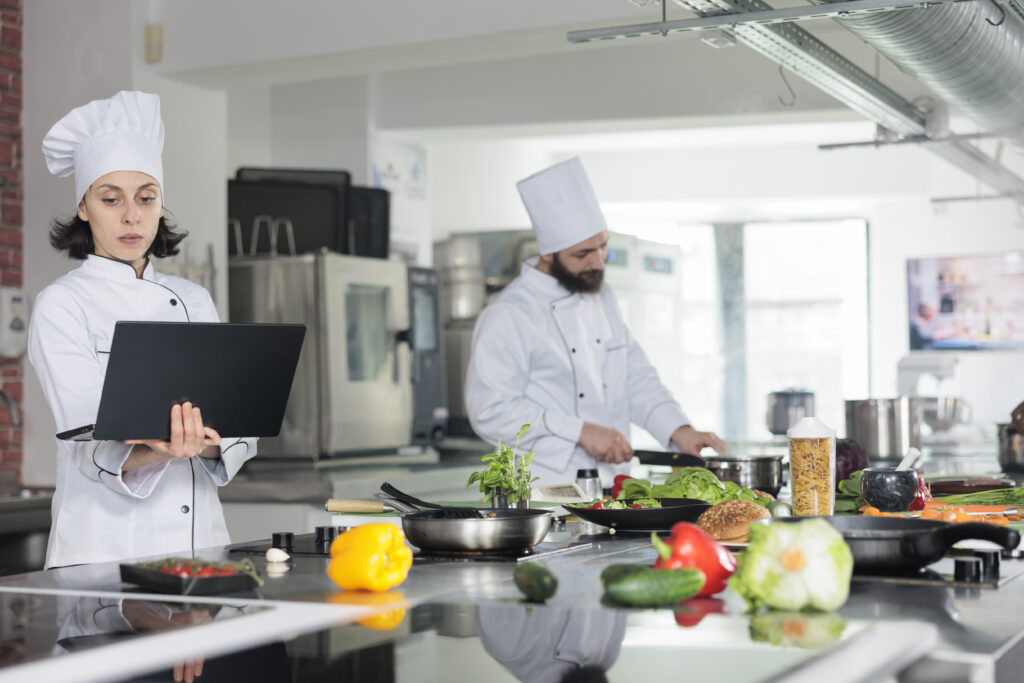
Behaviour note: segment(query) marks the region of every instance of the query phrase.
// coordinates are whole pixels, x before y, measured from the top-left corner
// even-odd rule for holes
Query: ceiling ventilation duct
[[[988,131],[1010,137],[1024,150],[1024,33],[1022,0],[1013,0],[1007,13],[992,1],[976,1],[873,14],[841,19],[844,25],[893,61],[897,66],[921,80],[952,105],[970,115]],[[955,137],[929,142],[931,132],[927,114],[794,23],[745,23],[741,21],[730,22],[725,30],[756,51],[787,68],[900,137],[922,139],[926,148],[1001,193],[1024,201],[1024,180],[965,140]],[[762,12],[773,8],[762,0],[674,0],[702,17]],[[843,0],[812,0],[819,5],[841,4]]]
[[[976,1],[947,4],[922,10],[874,13],[836,21],[860,37],[903,71],[912,76],[989,132],[996,132],[1010,140],[1019,149],[1024,150],[1024,20],[1024,6],[1011,4],[1009,12],[993,2]],[[834,0],[810,0],[815,5],[831,4]]]

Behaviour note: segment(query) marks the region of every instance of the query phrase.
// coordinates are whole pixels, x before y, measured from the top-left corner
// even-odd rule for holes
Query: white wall
[[[245,166],[265,167],[274,164],[271,146],[272,138],[271,89],[268,85],[234,88],[227,90],[227,127],[225,133],[227,149],[225,173],[225,178],[233,178],[238,168]]]
[[[290,167],[345,169],[351,171],[353,184],[365,185],[368,177],[369,157],[370,109],[369,80],[366,76],[325,82],[311,82],[276,86],[271,89],[272,157],[274,165]]]
[[[108,96],[132,83],[132,63],[124,39],[132,33],[131,0],[108,2],[110,13],[97,13],[91,5],[73,0],[52,0],[46,3],[30,2],[24,4],[23,62],[24,66],[23,132],[25,200],[24,225],[24,289],[29,301],[48,283],[77,265],[53,250],[48,243],[48,226],[54,216],[68,217],[76,210],[73,180],[55,178],[48,173],[40,150],[42,139],[49,127],[72,108],[95,98]],[[54,422],[35,375],[26,359],[25,365],[23,454],[22,480],[27,485],[53,485],[55,469]]]
[[[156,76],[141,59],[145,6],[126,0],[104,0],[101,12],[98,5],[71,0],[25,3],[23,56],[24,68],[24,95],[23,124],[25,192],[25,290],[30,302],[45,285],[77,265],[54,251],[47,241],[47,227],[54,216],[69,216],[75,209],[73,180],[50,177],[39,150],[43,136],[52,124],[74,107],[125,89],[139,89],[160,94],[167,135],[163,160],[167,201],[180,227],[191,235],[183,244],[195,261],[205,262],[211,246],[215,268],[214,292],[222,318],[226,316],[226,194],[224,185],[226,108],[224,92],[175,82]],[[55,473],[53,437],[56,428],[33,371],[26,366],[24,409],[25,417],[23,482],[27,485],[53,485]]]

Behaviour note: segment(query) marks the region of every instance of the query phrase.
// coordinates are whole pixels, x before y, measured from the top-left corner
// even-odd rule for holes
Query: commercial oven
[[[262,456],[301,458],[388,451],[415,443],[429,443],[444,437],[445,403],[442,356],[438,341],[437,279],[426,269],[416,269],[411,276],[406,263],[325,252],[295,256],[232,257],[229,261],[229,315],[233,322],[302,322],[308,326],[307,341],[302,352],[280,436],[259,442]],[[414,363],[414,347],[417,343],[423,347]]]

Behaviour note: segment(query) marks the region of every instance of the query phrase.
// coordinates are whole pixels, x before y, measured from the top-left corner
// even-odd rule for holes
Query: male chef
[[[637,422],[668,449],[697,454],[705,445],[724,453],[728,448],[716,434],[695,430],[623,323],[613,291],[603,283],[608,237],[607,225],[580,159],[574,158],[519,181],[518,188],[534,228],[540,254],[524,261],[520,274],[479,315],[473,335],[465,389],[467,413],[474,431],[487,441],[511,443],[522,424],[532,425],[520,442],[520,451],[537,450],[531,470],[541,479],[535,485],[573,482],[579,468],[598,468],[603,487],[612,486],[614,475],[628,471],[632,452],[629,440],[630,423]]]

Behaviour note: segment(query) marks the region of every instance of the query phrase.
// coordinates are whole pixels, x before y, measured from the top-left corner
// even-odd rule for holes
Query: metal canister
[[[585,496],[591,500],[602,497],[602,489],[598,471],[597,469],[578,469],[577,471],[575,483],[582,489]]]
[[[766,425],[771,434],[780,435],[786,434],[787,430],[801,419],[808,416],[814,415],[814,393],[808,390],[791,388],[789,389],[770,392],[767,396]]]

